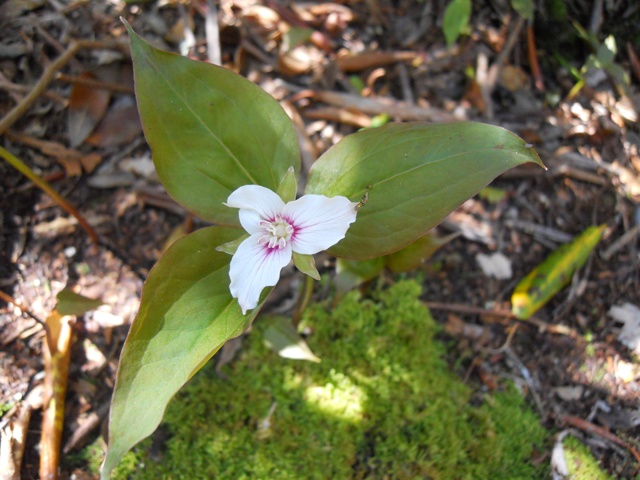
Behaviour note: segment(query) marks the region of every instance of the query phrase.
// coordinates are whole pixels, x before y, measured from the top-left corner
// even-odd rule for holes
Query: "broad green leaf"
[[[216,251],[222,252],[230,255],[234,255],[242,242],[251,236],[247,233],[230,242],[225,243],[216,247]]]
[[[318,363],[322,360],[315,356],[304,340],[300,336],[290,319],[280,317],[275,319],[269,327],[265,330],[264,337],[265,344],[283,358],[306,360]]]
[[[226,341],[243,333],[255,317],[261,305],[244,317],[236,301],[229,293],[229,255],[216,251],[216,247],[237,237],[241,229],[216,226],[202,229],[182,238],[172,245],[150,272],[143,289],[140,308],[123,348],[110,413],[108,452],[102,468],[102,480],[108,479],[111,472],[130,448],[153,432],[161,421],[166,407],[171,398],[206,362]],[[263,300],[271,289],[264,289]]]
[[[237,210],[223,206],[230,193],[242,185],[258,183],[275,191],[290,165],[299,173],[300,158],[296,134],[293,124],[278,103],[259,87],[227,69],[156,49],[137,36],[127,24],[130,36],[137,100],[146,138],[152,150],[157,172],[168,193],[180,204],[205,220],[222,225],[239,225]]]
[[[471,12],[471,0],[452,0],[446,8],[443,21],[443,29],[447,43],[449,46],[453,45],[459,36],[466,28],[468,24]]]
[[[524,19],[529,20],[533,20],[534,16],[534,11],[535,7],[533,1],[534,0],[511,0],[511,5]]]
[[[385,257],[386,267],[393,272],[397,273],[410,271],[419,267],[435,253],[439,248],[460,235],[458,232],[444,237],[439,237],[429,232],[411,244],[400,250]]]
[[[376,277],[384,270],[385,264],[384,256],[371,259],[365,260],[350,260],[338,259],[336,263],[336,285],[339,290],[345,292],[354,288],[359,285]]]
[[[292,256],[295,266],[303,273],[315,279],[320,282],[321,278],[316,268],[314,256],[310,255],[306,255],[293,252]]]
[[[331,196],[342,195],[357,203],[368,190],[368,202],[359,209],[356,221],[348,230],[345,238],[328,251],[335,256],[361,260],[387,254],[398,250],[413,242],[439,223],[452,211],[483,188],[498,175],[511,168],[527,162],[542,164],[538,156],[522,139],[502,128],[478,123],[463,122],[454,124],[429,125],[425,124],[389,124],[379,128],[364,130],[346,137],[322,156],[312,167],[305,192]]]
[[[58,302],[56,306],[57,312],[61,315],[74,315],[79,316],[104,304],[105,303],[100,300],[91,299],[75,293],[70,290],[64,289],[58,293],[57,298]]]
[[[516,287],[512,296],[512,311],[519,319],[527,319],[538,310],[559,291],[570,282],[574,272],[584,264],[595,247],[599,242],[607,225],[593,226],[588,228],[572,242],[561,246],[525,277]]]
[[[291,166],[281,181],[278,187],[276,192],[281,198],[285,203],[287,203],[296,199],[297,187],[297,174]]]

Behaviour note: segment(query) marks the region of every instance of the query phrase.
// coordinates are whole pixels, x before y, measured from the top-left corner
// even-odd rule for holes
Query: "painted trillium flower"
[[[266,286],[276,286],[282,268],[289,264],[292,258],[292,252],[309,255],[315,254],[334,245],[344,237],[351,223],[355,222],[357,213],[353,208],[357,205],[345,197],[339,196],[329,198],[322,195],[309,194],[287,204],[274,192],[264,187],[256,185],[245,185],[232,192],[225,205],[239,209],[240,224],[251,236],[240,244],[230,263],[230,290],[233,297],[237,298],[243,314],[257,306],[261,292]]]

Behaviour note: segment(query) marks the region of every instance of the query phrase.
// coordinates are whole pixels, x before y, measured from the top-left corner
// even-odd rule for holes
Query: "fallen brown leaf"
[[[127,96],[122,98],[111,107],[93,134],[86,139],[86,143],[96,146],[103,147],[122,145],[132,142],[142,131],[142,127],[136,105],[133,97]]]
[[[78,83],[73,87],[69,102],[69,107],[67,121],[67,131],[70,145],[74,148],[83,143],[103,117],[108,107],[111,95],[108,90],[93,87]],[[90,72],[85,72],[78,77],[95,80],[97,78]]]

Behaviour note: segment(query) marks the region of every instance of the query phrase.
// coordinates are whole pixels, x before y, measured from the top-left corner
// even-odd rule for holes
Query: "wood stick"
[[[561,418],[562,422],[573,426],[588,433],[593,433],[602,437],[618,445],[628,449],[634,456],[639,463],[640,461],[640,453],[631,445],[605,429],[578,417],[570,415],[566,415]]]
[[[569,327],[562,325],[557,325],[549,324],[535,317],[530,317],[527,319],[519,319],[513,312],[506,310],[489,309],[459,304],[453,304],[437,302],[423,302],[429,309],[451,311],[461,313],[479,315],[491,315],[530,323],[538,327],[541,332],[547,331],[558,334],[570,336],[574,338],[578,336],[576,331]]]
[[[135,89],[126,85],[109,83],[85,77],[78,77],[59,73],[55,75],[55,80],[62,82],[84,85],[95,88],[99,88],[117,92],[135,94]]]
[[[544,85],[537,54],[534,34],[533,29],[532,22],[529,22],[527,29],[527,45],[529,61],[530,66],[534,79],[535,85],[538,90],[543,91],[544,89]]]
[[[0,298],[7,303],[10,303],[17,307],[22,313],[27,315],[40,324],[45,325],[45,323],[34,315],[29,309],[17,303],[15,299],[9,295],[2,291],[0,291]]]
[[[318,101],[346,109],[355,109],[365,114],[374,116],[385,113],[391,117],[411,121],[454,122],[459,120],[451,114],[443,110],[434,108],[425,108],[412,104],[387,98],[365,98],[358,95],[347,94],[339,92],[329,91],[318,91],[306,90],[298,93],[292,97],[292,101],[303,98],[312,98]]]
[[[105,48],[122,49],[125,45],[118,42],[109,42],[80,40],[72,43],[58,58],[45,68],[41,77],[24,99],[11,110],[0,122],[0,136],[9,128],[30,108],[39,96],[43,93],[54,78],[57,72],[69,62],[77,52],[84,48]]]

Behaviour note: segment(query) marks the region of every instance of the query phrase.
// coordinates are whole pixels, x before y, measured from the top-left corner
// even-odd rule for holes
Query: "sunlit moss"
[[[239,359],[224,369],[230,381],[219,380],[210,365],[194,377],[169,405],[162,430],[170,436],[160,448],[157,434],[152,452],[148,443],[137,449],[136,458],[114,478],[159,479],[347,479],[351,478],[508,479],[544,479],[549,467],[530,462],[535,447],[540,452],[548,448],[549,436],[513,387],[484,399],[479,407],[470,404],[472,390],[457,378],[442,359],[445,348],[432,337],[438,328],[419,299],[422,290],[416,281],[402,281],[387,289],[374,293],[373,299],[361,299],[358,292],[348,293],[334,309],[331,300],[311,307],[306,313],[302,323],[313,332],[308,339],[309,347],[323,360],[320,364],[282,359],[264,347],[260,320],[243,346]]]
[[[362,420],[363,414],[363,402],[366,398],[366,395],[362,389],[356,385],[346,376],[331,370],[330,375],[332,381],[322,386],[311,386],[306,388],[304,395],[305,400],[310,404],[317,406],[320,410],[328,414],[347,421],[358,422]]]
[[[591,454],[588,448],[579,441],[570,435],[563,442],[566,462],[571,478],[578,480],[610,480],[613,478],[605,472],[601,470],[597,461]]]

